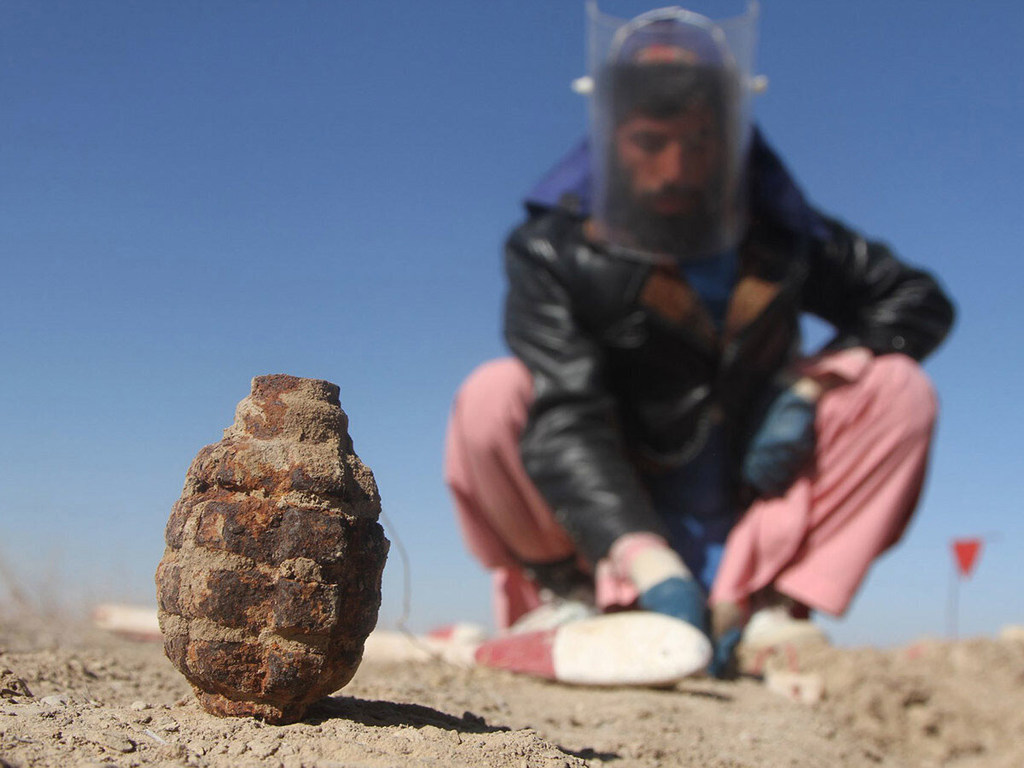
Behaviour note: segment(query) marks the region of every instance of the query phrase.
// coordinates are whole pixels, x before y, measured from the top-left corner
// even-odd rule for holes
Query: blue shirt
[[[736,282],[738,270],[738,255],[735,248],[724,253],[700,259],[679,260],[679,267],[688,282],[708,309],[718,329],[722,330],[730,297]]]

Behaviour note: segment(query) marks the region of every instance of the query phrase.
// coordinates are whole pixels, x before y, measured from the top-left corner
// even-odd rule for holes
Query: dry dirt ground
[[[0,613],[0,766],[19,768],[42,766],[156,766],[372,768],[387,766],[470,766],[562,768],[568,766],[703,766],[729,768],[772,766],[937,766],[1013,768],[1024,766],[1024,638],[978,639],[953,643],[925,641],[897,650],[840,650],[816,645],[746,662],[767,672],[798,669],[803,682],[822,683],[824,693],[812,704],[791,701],[751,675],[730,683],[695,678],[669,690],[572,688],[492,671],[459,667],[439,660],[393,662],[367,657],[352,684],[316,706],[304,722],[279,728],[248,719],[219,719],[200,711],[185,680],[166,662],[159,644],[129,642],[87,627]]]

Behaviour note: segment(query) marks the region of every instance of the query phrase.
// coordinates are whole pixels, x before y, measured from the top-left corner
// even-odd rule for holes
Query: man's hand
[[[815,418],[817,402],[823,388],[812,379],[802,378],[776,396],[769,406],[761,423],[750,442],[742,469],[743,480],[763,495],[769,497],[783,495],[813,455],[815,446]]]
[[[638,603],[643,609],[680,619],[707,633],[705,598],[703,591],[679,556],[662,537],[649,533],[630,533],[622,536],[613,545],[610,555],[617,570],[631,580],[639,593]]]

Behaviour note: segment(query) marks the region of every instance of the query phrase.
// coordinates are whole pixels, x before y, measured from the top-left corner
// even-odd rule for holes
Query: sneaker
[[[646,611],[629,611],[575,620],[549,629],[526,632],[510,633],[483,643],[474,654],[479,665],[576,685],[609,686],[660,686],[671,685],[706,668],[712,656],[711,644],[701,631],[682,620]]]
[[[751,617],[742,633],[741,644],[747,649],[761,649],[791,643],[818,642],[828,642],[827,635],[809,619],[799,619],[793,618],[787,605],[775,605],[757,610]]]

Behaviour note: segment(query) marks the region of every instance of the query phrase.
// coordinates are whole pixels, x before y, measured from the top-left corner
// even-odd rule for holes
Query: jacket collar
[[[732,343],[761,316],[789,282],[797,277],[802,268],[802,261],[799,257],[801,243],[782,231],[768,232],[762,227],[753,226],[740,247],[740,261],[737,279],[729,300],[723,327],[719,332],[707,308],[674,263],[665,263],[654,266],[640,290],[638,301],[673,326],[682,329],[709,352],[719,352]]]

